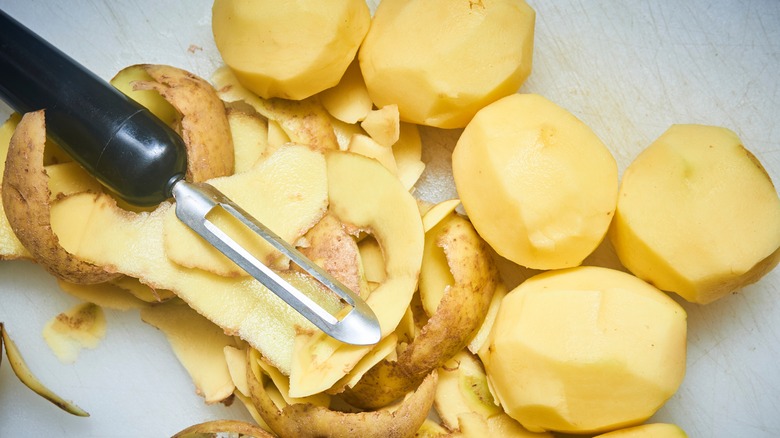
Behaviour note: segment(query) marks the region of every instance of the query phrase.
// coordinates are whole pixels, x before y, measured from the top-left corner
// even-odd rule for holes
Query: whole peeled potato
[[[275,1],[271,0],[215,0],[212,9],[212,29],[217,47],[224,61],[235,73],[242,85],[264,98],[276,97],[300,100],[336,85],[353,59],[370,25],[370,12],[364,0]]]
[[[699,125],[673,125],[637,157],[623,174],[615,219],[608,234],[621,261],[631,272],[661,289],[674,292],[691,302],[707,304],[761,278],[780,262],[780,198],[768,174],[756,157],[747,150],[734,132],[722,127]]]
[[[479,353],[486,370],[490,386],[506,412],[531,431],[554,431],[568,433],[598,433],[639,424],[654,414],[679,388],[686,370],[686,353],[687,319],[685,310],[667,295],[642,280],[621,271],[598,267],[581,266],[573,268],[549,271],[532,277],[507,294],[502,302],[488,340]]]
[[[402,120],[442,128],[464,127],[479,109],[500,98],[515,92],[530,74],[533,46],[535,11],[522,0],[383,0],[375,12],[374,19],[359,54],[359,62],[370,96],[378,107],[397,103]]]
[[[597,247],[606,233],[616,207],[618,187],[617,165],[610,152],[591,129],[569,112],[542,96],[530,94],[515,94],[501,99],[479,111],[460,136],[452,156],[453,175],[458,193],[466,212],[480,235],[502,256],[518,264],[535,269],[555,269],[577,266]]]

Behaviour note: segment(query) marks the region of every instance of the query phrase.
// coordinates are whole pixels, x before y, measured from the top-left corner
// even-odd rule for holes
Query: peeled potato
[[[444,128],[464,127],[480,108],[500,98],[516,92],[530,73],[533,45],[535,11],[522,0],[485,0],[477,2],[465,0],[383,0],[376,11],[371,26],[359,53],[360,66],[371,98],[378,107],[397,103],[401,120]]]
[[[673,424],[663,423],[651,423],[618,430],[599,435],[593,438],[687,438],[687,434],[679,427]]]
[[[488,341],[479,354],[484,364],[492,390],[506,412],[530,431],[554,431],[570,433],[596,433],[639,424],[655,413],[678,389],[686,370],[686,313],[680,305],[658,289],[627,273],[600,267],[577,267],[543,273],[526,280],[504,298]]]
[[[554,269],[577,266],[599,245],[607,231],[616,206],[618,184],[617,165],[609,150],[586,125],[569,112],[541,96],[530,94],[516,94],[504,98],[480,110],[459,138],[452,156],[454,181],[464,208],[480,235],[502,256],[518,264],[535,269]]]
[[[636,275],[664,290],[675,292],[687,300],[702,304],[709,303],[745,285],[756,281],[775,267],[780,259],[780,200],[769,176],[758,161],[742,144],[736,134],[725,128],[697,125],[674,125],[638,156],[626,170],[622,180],[616,216],[610,232],[610,239],[622,263]]]
[[[259,1],[215,0],[212,11],[212,29],[217,47],[224,61],[236,74],[243,85],[264,98],[277,97],[299,100],[336,85],[353,59],[370,24],[370,12],[364,0],[350,0],[292,1],[281,2],[270,0]]]

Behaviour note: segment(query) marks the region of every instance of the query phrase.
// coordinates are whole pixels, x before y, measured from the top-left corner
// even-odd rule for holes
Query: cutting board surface
[[[609,147],[623,171],[635,156],[673,123],[698,123],[724,126],[734,130],[763,163],[776,184],[780,178],[780,1],[699,0],[683,2],[528,0],[537,12],[534,70],[520,91],[539,93],[571,111],[591,127]],[[73,365],[59,363],[40,335],[46,322],[78,301],[59,291],[53,278],[29,262],[0,262],[0,316],[35,373],[56,392],[75,401],[92,415],[88,418],[71,417],[33,394],[14,378],[5,360],[0,365],[0,437],[29,436],[87,437],[167,437],[189,425],[217,418],[250,419],[241,406],[205,406],[159,331],[140,322],[137,311],[119,312],[107,310],[108,332],[97,349],[84,351]],[[776,269],[761,281],[706,307],[685,304],[689,322],[688,371],[681,388],[653,419],[680,424],[691,437],[780,437],[780,270]],[[171,64],[207,78],[222,64],[210,31],[210,1],[165,2],[144,0],[101,2],[82,0],[69,2],[0,0],[0,8],[43,36],[107,80],[125,66],[138,63]],[[428,166],[417,191],[419,196],[431,202],[455,197],[448,156],[459,131],[426,130],[424,159]],[[0,103],[0,115],[4,119],[11,111]]]

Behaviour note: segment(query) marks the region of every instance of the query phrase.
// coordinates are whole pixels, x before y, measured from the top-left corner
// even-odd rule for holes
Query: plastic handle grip
[[[184,177],[186,170],[186,151],[181,137],[148,111],[5,13],[0,10],[0,97],[19,113],[45,109],[47,135],[60,145],[103,184],[128,202],[143,206],[153,205],[170,198],[172,183]]]

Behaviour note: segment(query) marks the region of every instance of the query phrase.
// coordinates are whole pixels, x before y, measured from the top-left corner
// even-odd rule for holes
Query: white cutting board
[[[702,0],[684,2],[528,0],[538,13],[533,75],[520,91],[542,94],[579,116],[607,143],[623,170],[638,152],[673,123],[703,123],[731,127],[763,163],[776,183],[780,183],[780,4],[775,0],[750,1]],[[0,367],[0,437],[31,436],[84,437],[166,437],[192,424],[216,418],[249,419],[242,407],[205,406],[182,368],[176,361],[160,333],[139,321],[137,312],[107,312],[108,333],[96,350],[84,351],[74,365],[59,363],[42,339],[41,330],[48,320],[78,302],[60,291],[50,276],[28,262],[0,262],[0,315],[34,372],[51,388],[90,412],[91,418],[74,418],[31,393],[14,378],[5,360]],[[655,418],[680,424],[692,437],[780,437],[780,270],[775,270],[756,284],[706,307],[685,305],[689,316],[688,372],[680,390]],[[221,63],[210,34],[210,1],[165,2],[146,0],[102,2],[0,0],[1,8],[107,79],[124,66],[136,63],[167,63],[207,77]],[[456,196],[449,175],[448,151],[458,132],[439,135],[426,130],[428,167],[418,194],[433,201]],[[10,110],[0,103],[3,120]]]

